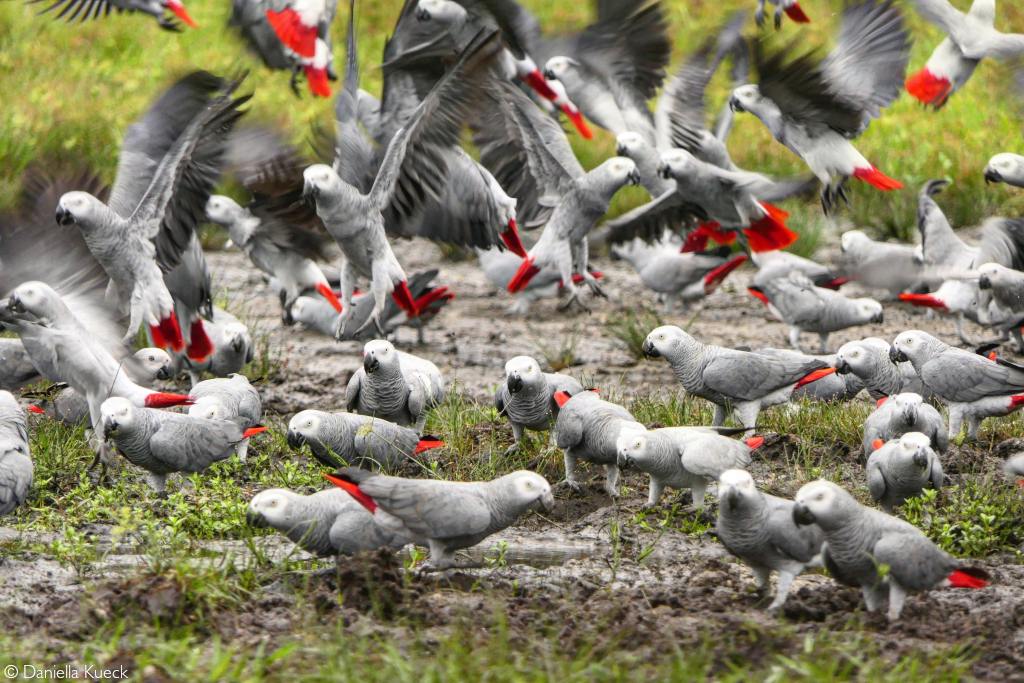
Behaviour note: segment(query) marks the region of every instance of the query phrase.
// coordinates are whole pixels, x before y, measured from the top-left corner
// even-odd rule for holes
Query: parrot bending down
[[[544,373],[535,359],[527,356],[516,356],[505,363],[505,381],[495,391],[495,408],[509,420],[513,434],[513,443],[505,452],[506,457],[517,451],[526,430],[539,431],[548,431],[559,414],[559,406],[554,395],[559,392],[572,396],[583,391],[581,383],[573,377],[558,373]]]
[[[444,380],[437,366],[429,360],[396,350],[392,344],[385,340],[372,340],[363,347],[363,367],[355,372],[349,381],[346,392],[347,410],[365,415],[376,416],[403,426],[413,425],[417,432],[421,432],[425,424],[428,411],[442,402],[446,395]]]
[[[893,362],[890,357],[890,344],[884,340],[876,337],[869,337],[858,341],[847,342],[837,351],[833,364],[838,374],[846,376],[853,375],[861,380],[873,400],[877,400],[900,393],[914,393],[930,400],[934,394],[923,384],[912,364],[904,362]]]
[[[905,392],[879,399],[876,409],[865,419],[863,439],[863,451],[866,458],[882,444],[889,442],[911,432],[924,434],[935,451],[943,452],[947,450],[949,442],[945,421],[941,413],[933,406],[924,402],[920,394]]]
[[[414,430],[380,418],[350,413],[332,413],[316,410],[305,410],[295,415],[289,422],[287,438],[290,448],[297,449],[308,444],[315,459],[326,467],[336,469],[350,465],[364,467],[395,469],[414,456],[431,449],[445,446],[443,442],[434,437],[421,435]]]
[[[944,473],[938,456],[932,448],[930,437],[919,432],[908,432],[897,438],[878,445],[868,458],[866,465],[867,484],[872,498],[879,503],[885,511],[890,513],[909,498],[917,496],[926,488],[940,489],[944,482]]]
[[[214,420],[225,420],[234,422],[246,430],[259,426],[262,419],[262,403],[259,393],[244,375],[233,374],[226,378],[216,378],[196,383],[190,391],[189,396],[192,402],[188,412],[190,416]],[[241,461],[246,462],[249,439],[245,438],[236,445],[235,451]]]
[[[30,454],[26,415],[10,392],[0,390],[0,516],[8,514],[24,503],[33,480],[33,465]]]

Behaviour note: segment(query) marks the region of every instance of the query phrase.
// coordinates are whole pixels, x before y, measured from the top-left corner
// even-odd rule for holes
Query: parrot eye
[[[313,424],[313,422],[312,420],[308,420],[306,424],[307,427],[312,428]]]

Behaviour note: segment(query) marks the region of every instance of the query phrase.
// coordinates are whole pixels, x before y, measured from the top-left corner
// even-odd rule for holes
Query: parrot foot
[[[435,573],[452,569],[479,569],[485,566],[482,562],[472,561],[471,560],[461,561],[453,559],[445,559],[436,561],[429,560],[420,565],[417,569],[418,576],[424,576],[428,574]]]
[[[377,314],[373,313],[360,327],[356,329],[354,336],[358,337],[365,329],[369,327],[372,322],[381,338],[384,337],[385,333],[381,325]]]
[[[504,451],[504,457],[510,457],[515,454],[519,451],[520,446],[519,442],[515,442]]]
[[[579,481],[575,480],[566,479],[556,484],[556,487],[566,487],[570,489],[576,493],[582,493],[582,485]]]
[[[774,25],[776,30],[780,29],[782,24],[782,4],[780,3],[777,7],[773,17]]]
[[[171,20],[164,17],[160,17],[157,21],[159,27],[164,30],[171,32],[180,33],[182,32],[182,28],[175,22]]]
[[[290,81],[289,85],[294,94],[297,98],[301,99],[301,89],[298,83],[300,67],[297,63],[292,69]]]
[[[564,303],[558,306],[558,311],[565,311],[570,309],[574,303],[582,310],[587,313],[591,313],[591,309],[581,301],[579,297],[578,291],[574,291]]]

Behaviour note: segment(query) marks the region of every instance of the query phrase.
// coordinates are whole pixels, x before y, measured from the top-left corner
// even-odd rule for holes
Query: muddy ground
[[[634,473],[627,474],[623,498],[613,506],[596,471],[584,495],[559,491],[557,508],[548,518],[534,516],[483,545],[492,552],[504,540],[506,566],[403,579],[400,561],[383,554],[343,561],[336,576],[290,572],[257,593],[245,607],[216,615],[213,630],[225,641],[254,645],[279,642],[296,628],[311,622],[342,623],[353,632],[404,637],[389,621],[396,613],[413,617],[427,629],[443,629],[461,615],[505,613],[512,640],[545,624],[559,644],[569,648],[585,643],[611,643],[649,657],[710,643],[725,668],[731,660],[759,662],[799,646],[806,635],[859,629],[893,661],[906,654],[969,644],[975,648],[974,676],[990,680],[1024,680],[1024,567],[1012,558],[989,558],[980,563],[993,574],[993,587],[980,591],[941,590],[910,599],[897,625],[863,611],[858,593],[815,573],[802,577],[795,585],[782,616],[772,617],[763,610],[768,600],[753,593],[751,572],[729,558],[712,537],[645,529],[629,523],[646,498],[646,482]],[[426,330],[426,345],[414,346],[414,330],[400,330],[398,346],[434,360],[452,383],[483,402],[491,396],[505,360],[520,353],[543,357],[540,347],[574,335],[577,364],[570,371],[602,387],[614,387],[625,393],[669,395],[677,386],[665,362],[637,362],[604,326],[628,311],[655,304],[626,264],[599,260],[609,301],[592,301],[593,313],[561,313],[554,299],[538,303],[527,319],[507,315],[508,296],[490,286],[472,261],[442,263],[439,281],[457,291],[457,298]],[[0,566],[0,629],[48,641],[59,652],[61,642],[83,638],[113,611],[129,606],[157,618],[189,608],[179,588],[138,571],[139,556],[116,548],[107,555],[107,567],[85,579],[93,589],[84,592],[76,572],[49,559],[9,559]],[[314,333],[280,326],[277,300],[263,280],[238,253],[224,252],[209,256],[218,291],[280,355],[280,368],[263,387],[266,410],[282,419],[303,408],[342,409],[346,381],[360,363],[359,343],[338,343]],[[742,268],[696,312],[661,317],[667,322],[686,325],[702,340],[727,345],[786,345],[786,328],[745,292],[750,271]],[[889,339],[906,328],[925,327],[951,340],[954,326],[896,304],[886,308],[886,322],[834,335],[832,349],[847,340],[874,334]],[[436,266],[440,257],[433,245],[401,244],[398,254],[409,272]],[[768,452],[754,467],[755,478],[785,490],[798,487]],[[290,544],[273,536],[259,542],[273,556],[286,555]],[[243,557],[249,552],[241,543],[214,544],[213,549]],[[835,457],[851,460],[850,480],[861,475],[852,445]],[[537,566],[512,563],[522,547]],[[300,604],[292,597],[298,585],[309,598]],[[966,451],[951,457],[994,457]]]

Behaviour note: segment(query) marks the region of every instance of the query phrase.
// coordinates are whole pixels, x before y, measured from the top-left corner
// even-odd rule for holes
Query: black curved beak
[[[616,149],[616,155],[618,156],[627,157],[628,155],[627,153],[628,151],[624,146],[618,145]]]
[[[302,196],[306,204],[314,208],[319,194],[319,188],[314,184],[306,180],[304,180]]]
[[[118,423],[112,420],[108,422],[106,420],[103,424],[103,434],[104,440],[108,439],[111,435],[116,434],[118,427]]]
[[[999,172],[991,168],[987,168],[984,173],[984,176],[986,184],[995,183],[999,183],[1003,182],[1003,178]]]
[[[892,363],[906,362],[908,359],[904,353],[892,345],[889,350],[889,358]]]
[[[11,312],[16,313],[24,313],[26,309],[20,300],[20,299],[16,293],[12,293],[9,298],[7,307]]]
[[[984,290],[988,290],[992,288],[990,279],[987,276],[983,275],[979,277],[979,288]]]
[[[621,469],[627,469],[632,466],[632,460],[628,454],[617,454],[617,466]]]
[[[371,354],[366,354],[363,360],[363,364],[364,370],[368,373],[373,373],[378,369],[380,364],[378,360]]]
[[[246,524],[255,528],[263,528],[267,527],[267,522],[264,516],[260,513],[250,509],[246,511]]]
[[[74,223],[75,221],[73,214],[62,206],[58,206],[56,210],[55,217],[57,223],[62,226],[66,226]]]
[[[166,380],[171,379],[171,369],[169,365],[165,365],[160,368],[156,374],[157,379]]]
[[[799,526],[804,526],[814,524],[816,521],[814,514],[804,505],[800,503],[795,503],[792,514],[794,523]]]
[[[641,179],[639,172],[635,168],[628,176],[629,184],[636,186],[640,185]]]
[[[423,8],[417,8],[415,13],[416,19],[422,22],[428,21],[432,19],[431,13],[427,10]]]
[[[668,164],[660,164],[658,167],[657,172],[660,177],[664,179],[671,179],[672,177],[671,169]]]
[[[642,346],[642,351],[645,356],[651,358],[655,358],[660,357],[660,353],[651,341],[645,340]]]
[[[543,70],[543,75],[546,80],[553,81],[558,80],[557,77],[552,70],[548,69]]]
[[[740,499],[740,495],[738,491],[731,487],[725,494],[725,500],[730,510],[735,510],[738,506]]]
[[[837,359],[834,365],[837,374],[845,375],[851,373],[851,368],[849,364],[843,359]]]
[[[916,409],[912,407],[907,407],[903,412],[903,418],[905,425],[910,426],[916,424],[917,420],[917,413]]]
[[[297,449],[301,448],[306,442],[304,436],[293,430],[288,430],[287,435],[287,442],[290,448]]]
[[[730,97],[729,104],[730,109],[732,112],[741,113],[746,111],[738,99],[734,96]]]
[[[518,392],[522,389],[523,385],[523,381],[518,373],[514,373],[508,377],[507,382],[507,386],[510,392],[514,394]]]
[[[244,347],[244,340],[240,338],[236,338],[231,342],[231,346],[232,350],[236,353],[241,353]]]
[[[913,460],[916,466],[924,468],[928,464],[928,460],[927,455],[923,450],[918,450],[915,454]]]
[[[884,323],[884,312],[879,312],[871,317],[871,323]]]

